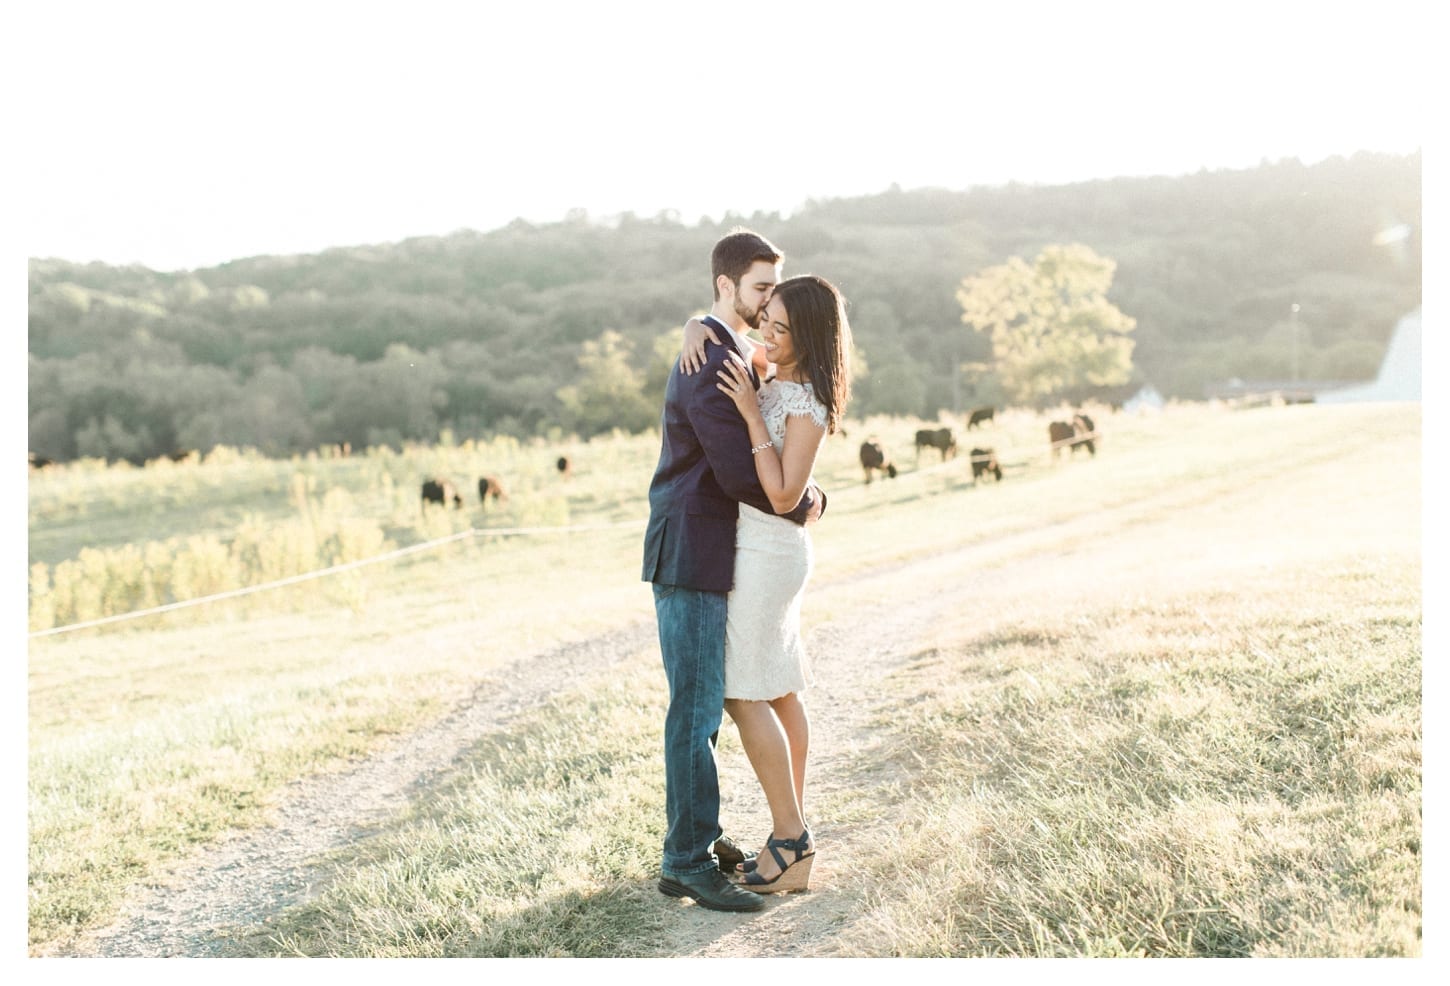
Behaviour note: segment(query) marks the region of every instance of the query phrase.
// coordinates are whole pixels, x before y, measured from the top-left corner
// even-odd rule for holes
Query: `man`
[[[724,360],[738,358],[751,365],[754,344],[743,335],[756,326],[779,276],[783,254],[765,238],[746,230],[737,230],[717,241],[711,256],[715,303],[705,321],[722,342],[705,344],[705,361],[699,372],[685,375],[677,361],[666,386],[661,455],[649,489],[650,515],[645,538],[643,580],[653,583],[660,646],[669,689],[669,706],[665,723],[666,833],[659,889],[668,896],[692,898],[706,908],[731,912],[763,908],[764,897],[736,887],[723,874],[746,857],[721,832],[715,746],[723,713],[726,610],[733,579],[738,503],[744,501],[770,514],[775,512],[757,479],[747,426],[729,397],[716,387]],[[825,496],[811,486],[788,518],[800,524],[817,519],[824,508]]]

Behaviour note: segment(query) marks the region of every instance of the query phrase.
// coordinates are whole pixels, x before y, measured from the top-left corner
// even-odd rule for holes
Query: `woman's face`
[[[789,318],[784,305],[777,297],[771,297],[763,312],[759,328],[766,351],[767,358],[782,370],[795,366],[797,360],[795,348],[790,330]]]

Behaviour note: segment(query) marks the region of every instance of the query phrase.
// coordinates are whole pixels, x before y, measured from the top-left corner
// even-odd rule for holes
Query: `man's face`
[[[751,328],[758,328],[762,312],[774,288],[780,279],[780,266],[764,260],[757,260],[741,279],[733,300],[734,312]]]

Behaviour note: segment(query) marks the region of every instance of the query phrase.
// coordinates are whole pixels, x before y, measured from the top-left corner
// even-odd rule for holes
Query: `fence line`
[[[555,534],[608,529],[642,525],[643,521],[624,521],[607,524],[591,524],[556,527],[527,527],[480,529],[476,528],[365,558],[269,582],[107,617],[29,633],[30,638],[44,637],[163,613],[227,599],[240,597],[291,585],[394,559],[472,537],[526,534]]]
[[[643,525],[643,521],[620,522],[547,527],[477,528],[366,558],[270,582],[148,608],[28,633],[29,638],[33,639],[111,624],[271,590],[398,558],[476,536],[557,534],[614,529]],[[1058,451],[1061,447],[1101,438],[1097,430],[1051,444],[1050,453]],[[955,458],[924,468],[918,467],[902,476],[914,476],[942,471],[954,464]],[[969,461],[987,461],[993,456],[974,456],[970,454],[964,457]]]

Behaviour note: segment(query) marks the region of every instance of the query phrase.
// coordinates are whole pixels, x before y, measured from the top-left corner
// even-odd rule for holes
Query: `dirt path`
[[[273,825],[235,833],[229,840],[194,855],[130,902],[115,922],[92,932],[64,954],[86,957],[208,957],[223,954],[234,930],[263,927],[271,917],[317,893],[328,876],[324,855],[351,844],[401,810],[482,736],[503,726],[515,714],[539,707],[553,682],[577,681],[656,646],[654,622],[639,622],[604,637],[519,659],[530,667],[529,674],[512,674],[502,668],[447,717],[346,768],[295,782],[285,793]],[[812,592],[849,592],[871,602],[849,607],[849,617],[816,626],[806,641],[815,658],[817,681],[811,693],[813,736],[812,772],[818,798],[830,798],[834,762],[861,741],[868,709],[856,699],[869,685],[916,653],[914,642],[923,628],[933,627],[940,610],[957,608],[984,588],[961,574],[977,565],[978,548],[961,550],[890,564],[845,579],[812,582]],[[758,939],[739,918],[685,905],[674,955],[776,954],[783,937],[777,920]],[[799,907],[800,896],[777,898],[767,914],[792,915],[794,953],[811,935],[839,929],[853,895],[833,894],[831,873],[849,866],[853,848],[842,845],[832,854],[841,866],[818,865],[808,908]],[[722,785],[737,815],[765,815],[765,805],[742,757],[722,760]],[[943,589],[923,593],[901,592],[901,585],[934,585]],[[1030,536],[1050,542],[1068,533],[1060,529],[1049,540],[1042,531]]]
[[[223,953],[233,931],[265,926],[269,918],[315,894],[326,877],[325,854],[348,845],[402,809],[483,735],[500,728],[516,713],[538,707],[550,684],[591,676],[656,646],[653,621],[642,621],[599,639],[527,657],[531,673],[513,675],[502,669],[446,718],[343,770],[292,784],[274,826],[243,832],[185,862],[163,883],[134,898],[116,922],[91,934],[68,954],[82,956],[212,956]],[[809,805],[826,802],[848,774],[847,761],[872,740],[873,697],[882,680],[930,648],[940,625],[960,624],[966,613],[1004,619],[1039,600],[1113,591],[1101,552],[1114,540],[1112,567],[1117,579],[1173,577],[1177,569],[1123,572],[1123,558],[1142,558],[1144,566],[1160,564],[1151,546],[1123,555],[1124,538],[1149,546],[1166,535],[1159,518],[1195,504],[1168,492],[1032,531],[878,566],[848,577],[814,580],[808,591],[831,599],[830,618],[814,625],[806,640],[816,667],[816,686],[810,691],[813,743]],[[817,836],[823,847],[808,894],[775,898],[760,916],[721,914],[661,897],[658,904],[677,909],[676,936],[662,951],[677,956],[756,956],[829,954],[860,909],[860,893],[848,883],[855,863],[880,847],[870,831],[833,830],[828,819],[818,819]],[[722,787],[733,814],[763,818],[766,810],[743,757],[722,757]],[[1295,491],[1281,488],[1269,493],[1248,483],[1232,493],[1199,489],[1187,499],[1212,497],[1214,511],[1261,511],[1275,499],[1291,504]]]

